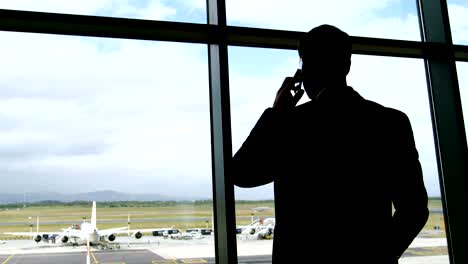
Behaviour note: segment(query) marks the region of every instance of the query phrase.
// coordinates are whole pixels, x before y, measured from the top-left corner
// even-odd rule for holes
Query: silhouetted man
[[[305,34],[299,42],[299,55],[302,60],[302,72],[298,71],[295,76],[286,78],[278,92],[272,108],[267,108],[242,146],[232,159],[229,172],[235,184],[241,187],[254,187],[274,182],[276,225],[274,233],[273,263],[395,263],[426,223],[428,215],[427,196],[410,123],[406,115],[398,110],[388,108],[363,98],[347,84],[346,79],[351,63],[351,41],[348,35],[334,26],[322,25]],[[295,106],[304,92],[297,83],[302,81],[305,92],[311,100],[303,105]],[[392,203],[395,210],[392,214]]]

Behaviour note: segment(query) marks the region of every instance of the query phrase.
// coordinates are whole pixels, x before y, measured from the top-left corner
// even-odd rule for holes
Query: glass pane
[[[33,11],[72,14],[128,18],[184,22],[199,23],[206,23],[206,1],[200,0],[86,0],[74,1],[52,0],[2,0],[0,3],[0,9],[5,9]]]
[[[465,131],[465,133],[467,137],[467,142],[468,140],[468,132],[467,134],[468,128],[468,80],[468,63],[464,62],[457,62],[456,65],[459,84],[460,94],[463,111]]]
[[[443,210],[440,195],[440,190],[427,91],[423,60],[353,55],[351,69],[347,83],[365,98],[379,103],[385,106],[398,109],[406,113],[410,119],[423,172],[425,186],[429,196],[430,217],[425,226],[400,259],[400,263],[449,263],[446,238],[444,228]],[[272,106],[277,90],[281,85],[285,76],[292,76],[297,68],[299,60],[296,51],[230,47],[229,52],[230,69],[233,152],[238,150],[265,109]],[[239,230],[248,230],[238,236],[238,254],[242,259],[255,258],[253,259],[271,258],[272,241],[263,239],[258,241],[259,236],[251,235],[247,225],[257,219],[264,219],[275,216],[272,185],[253,188],[236,188],[236,201],[237,223]],[[306,95],[298,104],[307,102]],[[311,204],[304,204],[305,208],[315,206]],[[350,226],[348,232],[354,232]]]
[[[409,40],[420,40],[419,28],[415,1],[370,1],[364,0],[348,1],[344,0],[318,1],[297,0],[281,1],[258,0],[254,1],[248,0],[226,0],[228,25],[232,25],[285,30],[308,31],[314,27],[323,24],[328,24],[336,26],[345,31],[350,35],[372,37]]]
[[[233,47],[229,47],[229,58],[231,105],[231,117],[233,152],[238,150],[265,109],[271,106],[274,100],[275,88],[282,83],[284,77],[293,73],[294,67],[298,67],[299,60],[295,58],[297,51]],[[235,187],[236,209],[237,243],[239,262],[257,261],[263,263],[271,262],[272,246],[273,241],[270,236],[265,236],[269,228],[268,223],[269,219],[274,219],[275,215],[273,184],[269,184],[253,188],[243,188]],[[266,224],[257,225],[262,221],[267,220]],[[258,63],[251,63],[253,61]]]
[[[452,31],[452,36],[454,44],[468,45],[468,22],[466,18],[468,15],[468,2],[465,0],[448,0],[448,10],[449,14],[451,31]]]
[[[94,263],[150,263],[167,259],[214,258],[214,240],[211,234],[213,213],[212,200],[211,154],[207,50],[206,45],[60,36],[2,32],[0,36],[1,43],[0,86],[1,149],[0,164],[0,240],[6,242],[0,246],[0,259],[7,259],[13,251],[12,263],[21,258],[20,263],[85,263],[86,250],[73,251],[72,243],[76,243],[84,250],[88,234],[91,243],[97,249],[93,253]],[[68,260],[58,260],[59,256],[35,254],[58,251],[59,246]],[[99,247],[112,248],[124,248],[129,251],[100,252]],[[94,215],[92,201],[96,201],[97,210]],[[95,214],[97,232],[92,228]]]

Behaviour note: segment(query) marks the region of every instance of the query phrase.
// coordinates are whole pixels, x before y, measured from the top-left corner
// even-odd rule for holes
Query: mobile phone
[[[297,69],[296,72],[293,77],[294,82],[294,86],[293,90],[294,92],[298,92],[301,89],[303,77],[302,79],[302,71],[301,69]]]

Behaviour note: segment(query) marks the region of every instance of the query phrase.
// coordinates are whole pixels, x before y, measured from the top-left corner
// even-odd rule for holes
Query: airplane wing
[[[6,232],[2,234],[17,236],[25,237],[29,237],[38,243],[43,239],[48,241],[48,240],[59,236],[61,234],[57,232],[33,232],[35,233],[27,232]]]
[[[171,230],[174,228],[170,227],[172,228],[161,228],[143,229],[135,229],[127,230],[127,228],[120,230],[116,232],[113,233],[116,234],[125,234],[128,232],[133,235],[134,235],[137,233],[142,233],[140,234],[147,233],[151,233],[157,231],[163,232],[164,231]]]
[[[57,235],[57,236],[61,233],[57,232],[38,232],[40,233],[35,232],[31,233],[32,232],[4,232],[3,234],[11,235],[16,236],[25,236],[34,237],[38,235],[42,236],[45,235],[50,235],[48,236]]]
[[[36,235],[36,233],[26,232],[5,232],[2,234],[17,236],[28,236],[32,237]]]
[[[69,228],[65,229],[61,229],[64,231],[57,235],[57,240],[60,240],[66,236],[66,237],[71,238],[75,238],[83,240],[87,239],[88,234],[87,234],[81,230],[80,230]]]
[[[79,237],[77,238],[81,237],[83,232],[81,230],[69,229],[64,229],[62,233],[61,232],[60,236],[66,236],[64,235],[71,237]]]
[[[128,227],[120,227],[118,228],[107,229],[99,230],[98,232],[99,236],[108,236],[112,234],[120,234],[127,233],[128,231]]]

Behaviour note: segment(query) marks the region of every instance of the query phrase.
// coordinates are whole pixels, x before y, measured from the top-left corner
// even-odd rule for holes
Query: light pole
[[[128,222],[127,231],[127,247],[130,247],[130,214],[128,211],[128,220],[127,224]]]
[[[30,232],[31,236],[33,236],[32,231],[33,225],[32,221],[32,217],[30,216],[28,217],[29,221]]]

